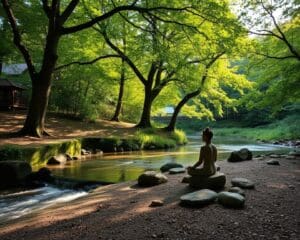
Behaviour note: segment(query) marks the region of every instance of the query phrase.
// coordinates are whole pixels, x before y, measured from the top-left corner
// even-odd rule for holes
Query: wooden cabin
[[[0,78],[0,109],[25,109],[26,107],[26,101],[23,92],[23,91],[27,89],[25,88],[19,84],[15,83],[12,81],[8,79],[4,78]]]

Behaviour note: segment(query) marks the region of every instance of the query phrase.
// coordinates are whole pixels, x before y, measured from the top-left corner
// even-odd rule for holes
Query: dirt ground
[[[16,144],[20,145],[39,144],[46,144],[72,138],[80,137],[105,136],[116,136],[125,137],[133,135],[136,129],[132,128],[135,125],[133,124],[121,122],[112,122],[103,120],[99,120],[94,123],[85,123],[87,122],[59,118],[50,115],[46,120],[46,124],[45,124],[47,132],[52,136],[48,137],[44,137],[43,139],[31,137],[21,137],[11,138],[1,137],[1,135],[8,133],[16,132],[21,129],[23,124],[25,120],[26,112],[24,111],[18,111],[14,112],[0,112],[0,146],[6,144]]]
[[[299,201],[300,197],[300,177],[299,158],[291,159],[279,158],[280,166],[266,165],[267,157],[262,160],[255,159],[250,161],[236,163],[220,162],[221,170],[227,177],[226,189],[230,186],[230,180],[234,177],[245,177],[254,181],[256,185],[254,190],[246,190],[246,203],[244,209],[237,210],[225,208],[216,203],[200,208],[186,208],[179,205],[179,197],[185,193],[192,191],[187,185],[180,182],[184,174],[174,175],[167,175],[169,179],[167,183],[149,188],[141,188],[136,186],[134,181],[97,188],[92,194],[77,200],[45,210],[40,211],[13,222],[0,226],[0,240],[17,239],[46,239],[139,239],[221,239],[269,239],[278,240],[285,239],[294,240],[299,239],[300,207]],[[163,200],[165,204],[161,207],[151,208],[149,204],[156,199]]]

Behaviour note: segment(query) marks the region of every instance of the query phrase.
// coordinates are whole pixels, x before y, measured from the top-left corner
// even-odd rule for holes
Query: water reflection
[[[78,179],[104,181],[105,182],[121,182],[136,179],[140,174],[146,170],[157,170],[164,164],[168,162],[175,162],[180,163],[186,166],[190,165],[196,161],[199,155],[200,142],[200,136],[193,135],[189,137],[189,144],[179,148],[166,151],[146,151],[118,154],[105,155],[99,158],[95,159],[84,160],[76,162],[72,162],[70,165],[63,168],[58,168],[52,169],[55,175]],[[268,144],[258,143],[241,138],[216,137],[215,143],[218,149],[218,160],[222,160],[227,158],[231,151],[238,150],[245,147],[251,150],[255,154],[262,154],[271,152],[282,153],[292,150],[289,148]]]

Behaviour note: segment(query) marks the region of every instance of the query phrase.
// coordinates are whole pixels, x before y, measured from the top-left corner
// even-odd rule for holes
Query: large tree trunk
[[[111,120],[112,121],[119,121],[119,116],[121,111],[123,99],[124,90],[125,82],[125,63],[123,59],[122,60],[122,64],[120,80],[120,85],[118,99],[114,115]]]
[[[20,132],[21,135],[28,135],[37,137],[41,137],[46,134],[44,129],[45,129],[44,125],[46,112],[47,107],[50,93],[51,85],[50,81],[46,84],[39,76],[36,83],[32,85],[32,93],[28,111],[26,120],[22,129]]]
[[[149,84],[148,83],[145,87],[145,95],[143,107],[143,110],[140,121],[136,126],[136,127],[143,128],[150,128],[151,126],[151,109],[153,101],[154,100],[152,96],[152,91],[151,87],[153,87]]]
[[[168,125],[165,129],[165,130],[170,131],[174,131],[175,129],[177,118],[182,108],[188,101],[194,97],[195,97],[200,94],[200,90],[199,89],[186,95],[185,96],[178,104],[175,108],[174,111],[174,112]]]
[[[2,73],[2,68],[3,64],[1,59],[0,62],[0,77]]]
[[[57,59],[57,48],[60,36],[52,32],[53,33],[49,32],[47,38],[46,45],[44,53],[42,66],[40,72],[35,74],[33,78],[31,79],[32,83],[32,91],[31,98],[26,119],[23,127],[20,132],[21,135],[28,135],[37,137],[41,137],[44,135],[48,135],[45,131],[44,123],[49,99],[51,87],[52,77]]]

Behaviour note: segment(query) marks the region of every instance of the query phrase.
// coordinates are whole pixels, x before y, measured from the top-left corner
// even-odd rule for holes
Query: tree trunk
[[[120,80],[120,85],[118,99],[114,115],[111,120],[111,121],[115,121],[119,122],[119,116],[121,111],[123,99],[124,90],[125,82],[125,63],[123,59],[122,60],[122,64]]]
[[[48,135],[45,131],[44,123],[49,99],[51,87],[52,77],[57,59],[57,48],[60,36],[53,32],[49,32],[47,37],[46,46],[44,52],[43,61],[42,66],[40,72],[35,74],[31,79],[32,83],[32,91],[31,98],[27,115],[25,122],[23,127],[19,133],[22,135],[28,135],[37,137],[41,137],[44,135]]]
[[[40,80],[42,80],[39,76],[37,79],[37,83],[32,85],[32,93],[26,120],[22,129],[20,132],[21,135],[28,135],[37,137],[41,137],[46,134],[44,128],[45,130],[44,124],[46,112],[47,107],[50,93],[51,85],[49,81],[46,85],[45,83]]]
[[[152,91],[151,87],[153,87],[149,84],[148,83],[145,87],[145,95],[143,107],[143,110],[140,121],[136,126],[136,127],[141,128],[151,128],[151,109],[153,101],[154,100],[152,96]]]
[[[182,108],[188,101],[194,97],[195,97],[200,94],[200,90],[199,89],[186,95],[178,104],[175,108],[174,112],[168,125],[165,129],[165,130],[173,132],[175,129],[177,118]]]

